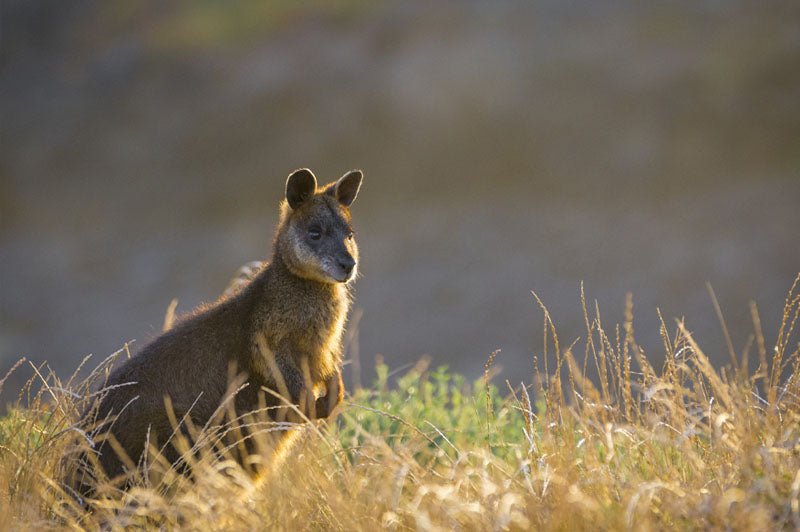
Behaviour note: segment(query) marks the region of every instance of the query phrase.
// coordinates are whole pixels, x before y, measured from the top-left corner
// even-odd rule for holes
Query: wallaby
[[[223,296],[217,303],[197,310],[143,348],[110,375],[100,400],[84,418],[93,420],[98,463],[109,478],[122,478],[146,454],[148,445],[163,449],[163,455],[173,464],[179,461],[180,452],[168,443],[177,430],[187,434],[182,425],[204,427],[225,413],[224,403],[228,402],[235,418],[253,410],[270,411],[271,419],[295,421],[326,418],[343,398],[344,388],[341,374],[343,330],[351,301],[350,287],[357,273],[358,254],[349,209],[360,189],[363,174],[358,170],[350,171],[336,181],[320,188],[312,171],[300,168],[289,175],[274,240],[271,261],[247,284]],[[276,391],[294,405],[290,407],[265,389]],[[76,489],[85,494],[87,483],[78,481]]]

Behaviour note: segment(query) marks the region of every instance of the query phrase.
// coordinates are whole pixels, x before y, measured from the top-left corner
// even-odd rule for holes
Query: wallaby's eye
[[[311,240],[318,240],[321,238],[322,234],[321,228],[317,226],[312,226],[308,231],[308,235]]]
[[[349,231],[346,236],[348,238],[346,239],[352,240],[354,236],[354,232],[353,231]]]

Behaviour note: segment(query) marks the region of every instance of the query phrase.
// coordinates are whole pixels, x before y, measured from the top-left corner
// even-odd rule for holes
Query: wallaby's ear
[[[349,207],[353,202],[355,200],[360,188],[363,176],[362,172],[359,170],[351,170],[344,175],[336,182],[335,189],[335,194],[338,201],[344,206]]]
[[[294,210],[314,194],[317,186],[317,179],[309,169],[303,168],[294,171],[289,176],[286,183],[286,198],[289,205]]]

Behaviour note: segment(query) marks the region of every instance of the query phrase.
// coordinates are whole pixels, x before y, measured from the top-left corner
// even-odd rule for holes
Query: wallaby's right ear
[[[317,186],[317,179],[309,169],[303,168],[294,171],[289,176],[286,183],[286,198],[289,205],[294,210],[314,194]]]
[[[362,172],[359,170],[351,170],[344,175],[335,183],[334,192],[335,196],[343,206],[348,207],[353,203],[360,189],[363,176]]]

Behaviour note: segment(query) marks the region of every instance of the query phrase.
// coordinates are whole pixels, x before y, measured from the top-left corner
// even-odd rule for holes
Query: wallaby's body
[[[174,432],[164,401],[168,397],[177,420],[187,417],[198,428],[220,413],[220,406],[231,391],[231,377],[236,374],[245,386],[234,397],[235,412],[238,416],[260,408],[282,404],[279,399],[263,391],[263,387],[283,393],[309,418],[326,418],[343,397],[341,376],[342,334],[350,303],[349,282],[355,277],[358,254],[350,223],[349,207],[357,195],[363,177],[359,171],[349,172],[336,182],[319,189],[311,171],[303,169],[290,174],[286,187],[286,199],[281,206],[281,216],[274,240],[272,261],[248,284],[232,295],[182,320],[111,374],[107,383],[108,390],[91,416],[101,424],[96,432],[104,442],[99,447],[99,462],[110,479],[124,472],[124,462],[109,441],[114,438],[134,464],[138,462],[147,442],[161,447]],[[174,448],[167,446],[164,454],[173,464],[179,457]]]

